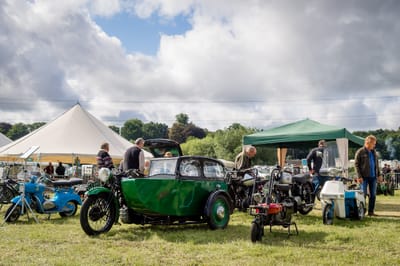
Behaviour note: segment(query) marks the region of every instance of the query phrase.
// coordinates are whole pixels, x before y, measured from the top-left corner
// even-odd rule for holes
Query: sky
[[[167,0],[73,0],[65,1],[43,0],[1,0],[0,5],[0,122],[19,123],[50,122],[78,103],[89,112],[107,125],[122,126],[127,119],[139,119],[146,123],[150,122],[163,123],[171,127],[179,113],[187,114],[191,123],[211,131],[227,128],[235,122],[256,129],[267,129],[308,118],[322,123],[346,128],[353,132],[381,129],[400,129],[400,1],[359,0],[347,1],[313,0]]]

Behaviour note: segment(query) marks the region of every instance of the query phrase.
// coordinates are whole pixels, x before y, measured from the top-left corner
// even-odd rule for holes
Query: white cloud
[[[124,1],[43,1],[5,0],[0,5],[0,115],[4,121],[14,123],[22,121],[30,122],[51,120],[79,100],[89,111],[109,124],[119,124],[131,114],[150,121],[172,124],[176,114],[183,112],[196,124],[213,130],[226,127],[235,122],[258,128],[291,122],[308,117],[324,123],[344,126],[355,130],[399,127],[400,80],[398,73],[400,62],[399,48],[400,24],[397,18],[400,6],[396,4],[379,4],[374,1],[360,1],[337,3],[326,1],[230,1],[160,1],[154,0]],[[171,20],[176,16],[184,14],[192,25],[191,29],[180,35],[161,35],[159,52],[155,55],[127,54],[120,40],[105,33],[93,20],[93,16],[111,16],[124,11],[133,12],[144,19],[154,16]]]

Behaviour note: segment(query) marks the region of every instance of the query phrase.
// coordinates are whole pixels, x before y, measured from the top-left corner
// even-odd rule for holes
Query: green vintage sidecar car
[[[80,219],[82,229],[89,235],[95,235],[107,232],[119,221],[130,224],[160,224],[164,225],[196,223],[207,223],[211,229],[221,229],[227,226],[233,209],[232,201],[227,191],[227,184],[225,176],[226,170],[223,163],[219,160],[200,156],[180,156],[169,158],[151,158],[148,176],[140,177],[133,172],[117,174],[113,174],[107,169],[100,169],[99,176],[102,180],[102,186],[93,187],[87,191],[85,200],[81,208]]]

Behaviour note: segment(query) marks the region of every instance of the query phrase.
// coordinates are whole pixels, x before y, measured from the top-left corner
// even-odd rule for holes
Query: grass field
[[[396,196],[378,196],[376,210],[379,217],[367,217],[361,221],[356,221],[335,219],[332,226],[322,225],[321,208],[319,202],[311,213],[305,216],[298,214],[293,217],[300,234],[288,237],[287,230],[280,226],[272,226],[272,234],[267,227],[262,242],[254,244],[250,241],[250,225],[253,217],[243,212],[235,212],[231,217],[230,223],[226,229],[213,231],[208,229],[207,225],[165,226],[114,225],[109,233],[96,237],[89,237],[82,231],[79,221],[79,213],[73,218],[61,218],[57,213],[47,220],[47,215],[38,215],[39,224],[23,215],[16,224],[5,224],[0,227],[0,248],[1,256],[0,265],[242,265],[400,265],[400,191],[396,191]],[[0,212],[2,224],[7,206],[3,206]]]

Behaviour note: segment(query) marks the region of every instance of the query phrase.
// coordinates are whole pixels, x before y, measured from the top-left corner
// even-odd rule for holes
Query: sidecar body
[[[228,203],[230,203],[230,199],[227,193],[227,184],[225,181],[225,171],[224,166],[220,161],[209,158],[197,156],[180,156],[182,157],[164,158],[156,158],[151,160],[148,176],[141,178],[124,178],[121,183],[123,193],[127,206],[137,212],[142,213],[147,215],[180,216],[192,217],[197,216],[203,216],[209,197],[214,193],[218,193],[222,195],[226,198]],[[229,212],[233,207],[229,206]]]

